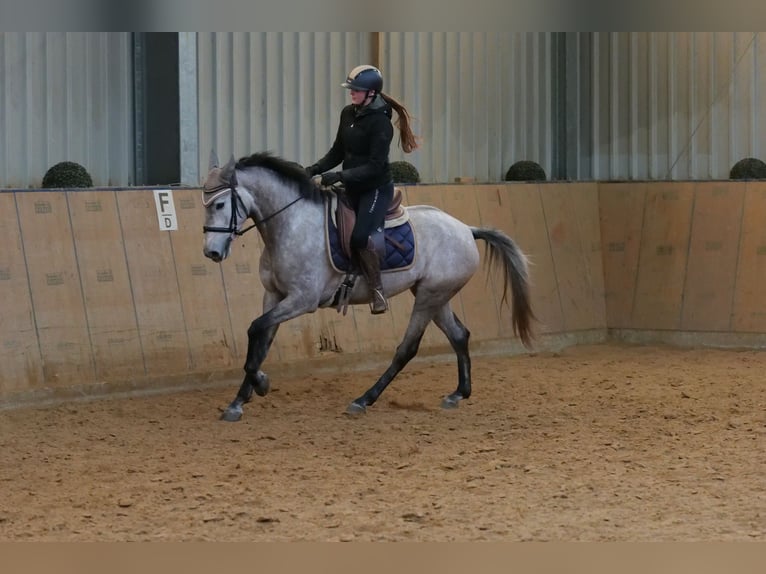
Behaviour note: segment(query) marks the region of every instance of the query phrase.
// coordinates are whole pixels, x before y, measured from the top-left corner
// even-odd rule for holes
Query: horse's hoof
[[[443,409],[457,409],[459,406],[459,402],[462,398],[457,396],[451,395],[447,395],[449,396],[444,397],[442,401],[441,405]]]
[[[243,414],[242,409],[238,409],[227,408],[221,415],[220,420],[228,422],[236,422],[240,420]]]
[[[252,386],[256,394],[261,397],[266,396],[270,390],[270,383],[268,375],[262,371],[258,371],[254,378]]]
[[[361,415],[366,413],[366,407],[363,405],[356,402],[351,402],[346,410],[346,414],[351,415]]]

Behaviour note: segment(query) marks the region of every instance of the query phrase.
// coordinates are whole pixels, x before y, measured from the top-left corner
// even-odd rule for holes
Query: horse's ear
[[[234,181],[232,178],[234,177],[236,166],[236,159],[232,153],[230,160],[221,168],[221,178],[227,181]]]
[[[209,161],[209,170],[211,170],[217,167],[218,167],[219,162],[217,154],[215,150],[211,149]]]

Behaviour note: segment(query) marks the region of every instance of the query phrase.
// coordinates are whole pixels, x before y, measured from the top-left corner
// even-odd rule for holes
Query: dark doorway
[[[135,185],[170,185],[180,183],[180,142],[178,33],[155,33],[134,33],[133,51],[134,57]]]

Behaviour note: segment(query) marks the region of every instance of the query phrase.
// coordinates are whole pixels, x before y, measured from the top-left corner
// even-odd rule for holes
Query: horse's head
[[[205,256],[217,262],[224,260],[230,253],[232,239],[248,216],[238,192],[235,165],[235,160],[233,156],[225,166],[219,168],[217,154],[213,151],[210,158],[209,172],[203,186],[203,205],[205,209],[205,220],[203,228],[205,236],[203,251]]]

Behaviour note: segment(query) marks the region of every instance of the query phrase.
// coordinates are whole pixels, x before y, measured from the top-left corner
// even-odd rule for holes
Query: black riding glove
[[[343,180],[342,179],[340,172],[329,172],[322,175],[321,182],[321,186],[330,186]]]

